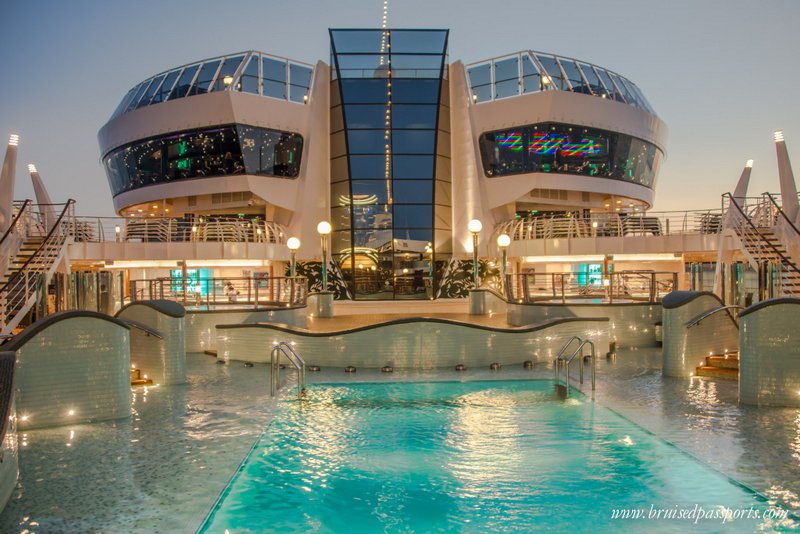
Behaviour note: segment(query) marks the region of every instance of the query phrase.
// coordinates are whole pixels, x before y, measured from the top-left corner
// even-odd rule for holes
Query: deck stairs
[[[753,268],[758,271],[760,265],[767,264],[777,267],[780,279],[780,288],[782,295],[800,297],[800,266],[792,259],[786,246],[774,231],[779,216],[785,216],[778,206],[768,206],[762,201],[750,210],[747,206],[743,206],[729,194],[726,194],[728,207],[727,213],[731,227],[741,243],[741,250]]]
[[[728,352],[721,354],[713,354],[705,357],[703,365],[697,366],[695,376],[702,377],[731,380],[738,380],[739,374],[739,352]]]
[[[17,231],[21,236],[21,245],[14,251],[5,250],[7,260],[0,279],[0,334],[11,334],[37,302],[37,298],[46,288],[46,284],[66,254],[67,245],[74,226],[74,200],[65,203],[60,215],[51,226],[42,223],[46,218],[31,215],[27,224],[18,227]],[[18,216],[12,227],[20,220]]]

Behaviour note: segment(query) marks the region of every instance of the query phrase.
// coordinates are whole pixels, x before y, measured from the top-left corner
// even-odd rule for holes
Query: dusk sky
[[[570,56],[614,70],[637,83],[668,127],[667,157],[656,188],[655,210],[718,208],[721,193],[732,189],[747,158],[755,159],[750,195],[779,190],[772,131],[782,128],[796,168],[800,174],[800,70],[798,66],[800,6],[799,0],[627,0],[538,2],[533,0],[494,2],[466,0],[390,0],[390,27],[450,28],[450,61],[472,62],[528,48]],[[16,198],[34,198],[26,164],[37,166],[54,202],[76,198],[78,215],[114,215],[110,192],[101,163],[96,133],[132,86],[156,73],[203,58],[252,49],[311,63],[329,58],[328,27],[379,27],[383,0],[206,1],[190,0],[115,2],[91,0],[47,1],[6,2],[0,21],[0,46],[4,56],[0,100],[0,137],[5,141],[12,132],[21,135],[17,172]]]

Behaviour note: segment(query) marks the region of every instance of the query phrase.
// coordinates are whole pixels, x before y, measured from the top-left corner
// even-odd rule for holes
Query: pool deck
[[[271,417],[273,402],[268,393],[268,365],[217,364],[214,358],[198,353],[187,354],[188,384],[133,390],[133,417],[122,420],[31,431],[21,435],[20,481],[9,503],[0,516],[0,532],[194,532]],[[800,410],[784,408],[756,408],[737,404],[737,383],[707,379],[672,379],[662,377],[660,348],[622,349],[615,360],[598,359],[597,389],[592,396],[588,380],[583,390],[599,404],[612,409],[716,469],[795,511],[800,505]],[[367,369],[351,375],[333,369],[309,375],[310,388],[316,382],[385,382],[415,380],[485,380],[552,379],[552,367],[542,363],[531,370],[506,366],[499,373],[479,368],[460,373],[447,369],[431,372],[399,371],[389,374]],[[283,387],[279,401],[294,402],[292,387]],[[294,380],[289,372],[283,379]]]

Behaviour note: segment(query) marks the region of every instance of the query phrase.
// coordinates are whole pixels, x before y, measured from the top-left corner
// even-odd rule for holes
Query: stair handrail
[[[731,312],[733,310],[739,310],[744,308],[738,305],[725,305],[706,311],[691,319],[685,323],[687,330],[692,328],[700,323],[707,318],[721,311],[727,311],[728,316],[730,317],[734,324],[738,328],[738,322]]]
[[[794,231],[796,235],[800,236],[800,231],[794,223],[788,217],[782,209],[770,192],[763,193],[769,200],[778,213],[781,217]]]
[[[21,276],[23,272],[33,260],[37,258],[42,249],[47,245],[51,238],[57,231],[61,229],[61,224],[68,213],[74,205],[75,201],[76,200],[70,199],[66,204],[61,214],[47,235],[42,243],[23,265],[9,280],[0,290],[1,295],[11,284],[14,281]]]
[[[298,400],[302,400],[305,390],[305,379],[306,363],[289,342],[282,341],[272,346],[270,361],[271,365],[271,396],[274,397],[279,386],[280,355],[283,354],[295,368],[297,373],[297,390]]]
[[[60,254],[61,248],[66,241],[67,235],[63,230],[63,221],[73,213],[75,200],[69,199],[59,217],[55,222],[40,246],[36,250],[20,268],[0,289],[0,301],[3,307],[0,322],[5,329],[9,326],[9,306],[11,302],[25,301],[30,297],[31,291],[35,291],[36,287],[35,277],[41,274],[42,269],[28,269],[31,263],[43,256],[45,250],[52,248],[56,240],[51,239],[55,236],[59,238],[56,247]],[[48,270],[50,266],[48,265],[44,272]],[[34,274],[34,280],[30,275]]]
[[[731,193],[723,193],[723,198],[727,197],[729,201],[729,206],[731,205],[735,207],[742,220],[746,221],[750,228],[749,229],[757,235],[762,242],[770,248],[776,255],[780,257],[783,263],[792,270],[799,274],[800,274],[800,268],[785,255],[778,250],[773,243],[765,238],[738,204]]]
[[[5,242],[7,238],[12,232],[15,228],[21,217],[27,209],[29,209],[33,202],[30,199],[26,199],[18,210],[15,216],[10,225],[0,240],[0,247]]]

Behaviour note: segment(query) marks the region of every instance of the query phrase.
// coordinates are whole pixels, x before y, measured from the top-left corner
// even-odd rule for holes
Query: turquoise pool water
[[[764,500],[610,411],[577,394],[567,399],[556,398],[550,381],[416,383],[311,385],[306,403],[282,402],[273,423],[265,430],[200,530],[204,532],[365,532],[614,531],[683,532],[687,530],[752,532],[760,527],[777,528],[780,522],[763,516],[776,512]],[[725,509],[736,515],[723,522]]]

